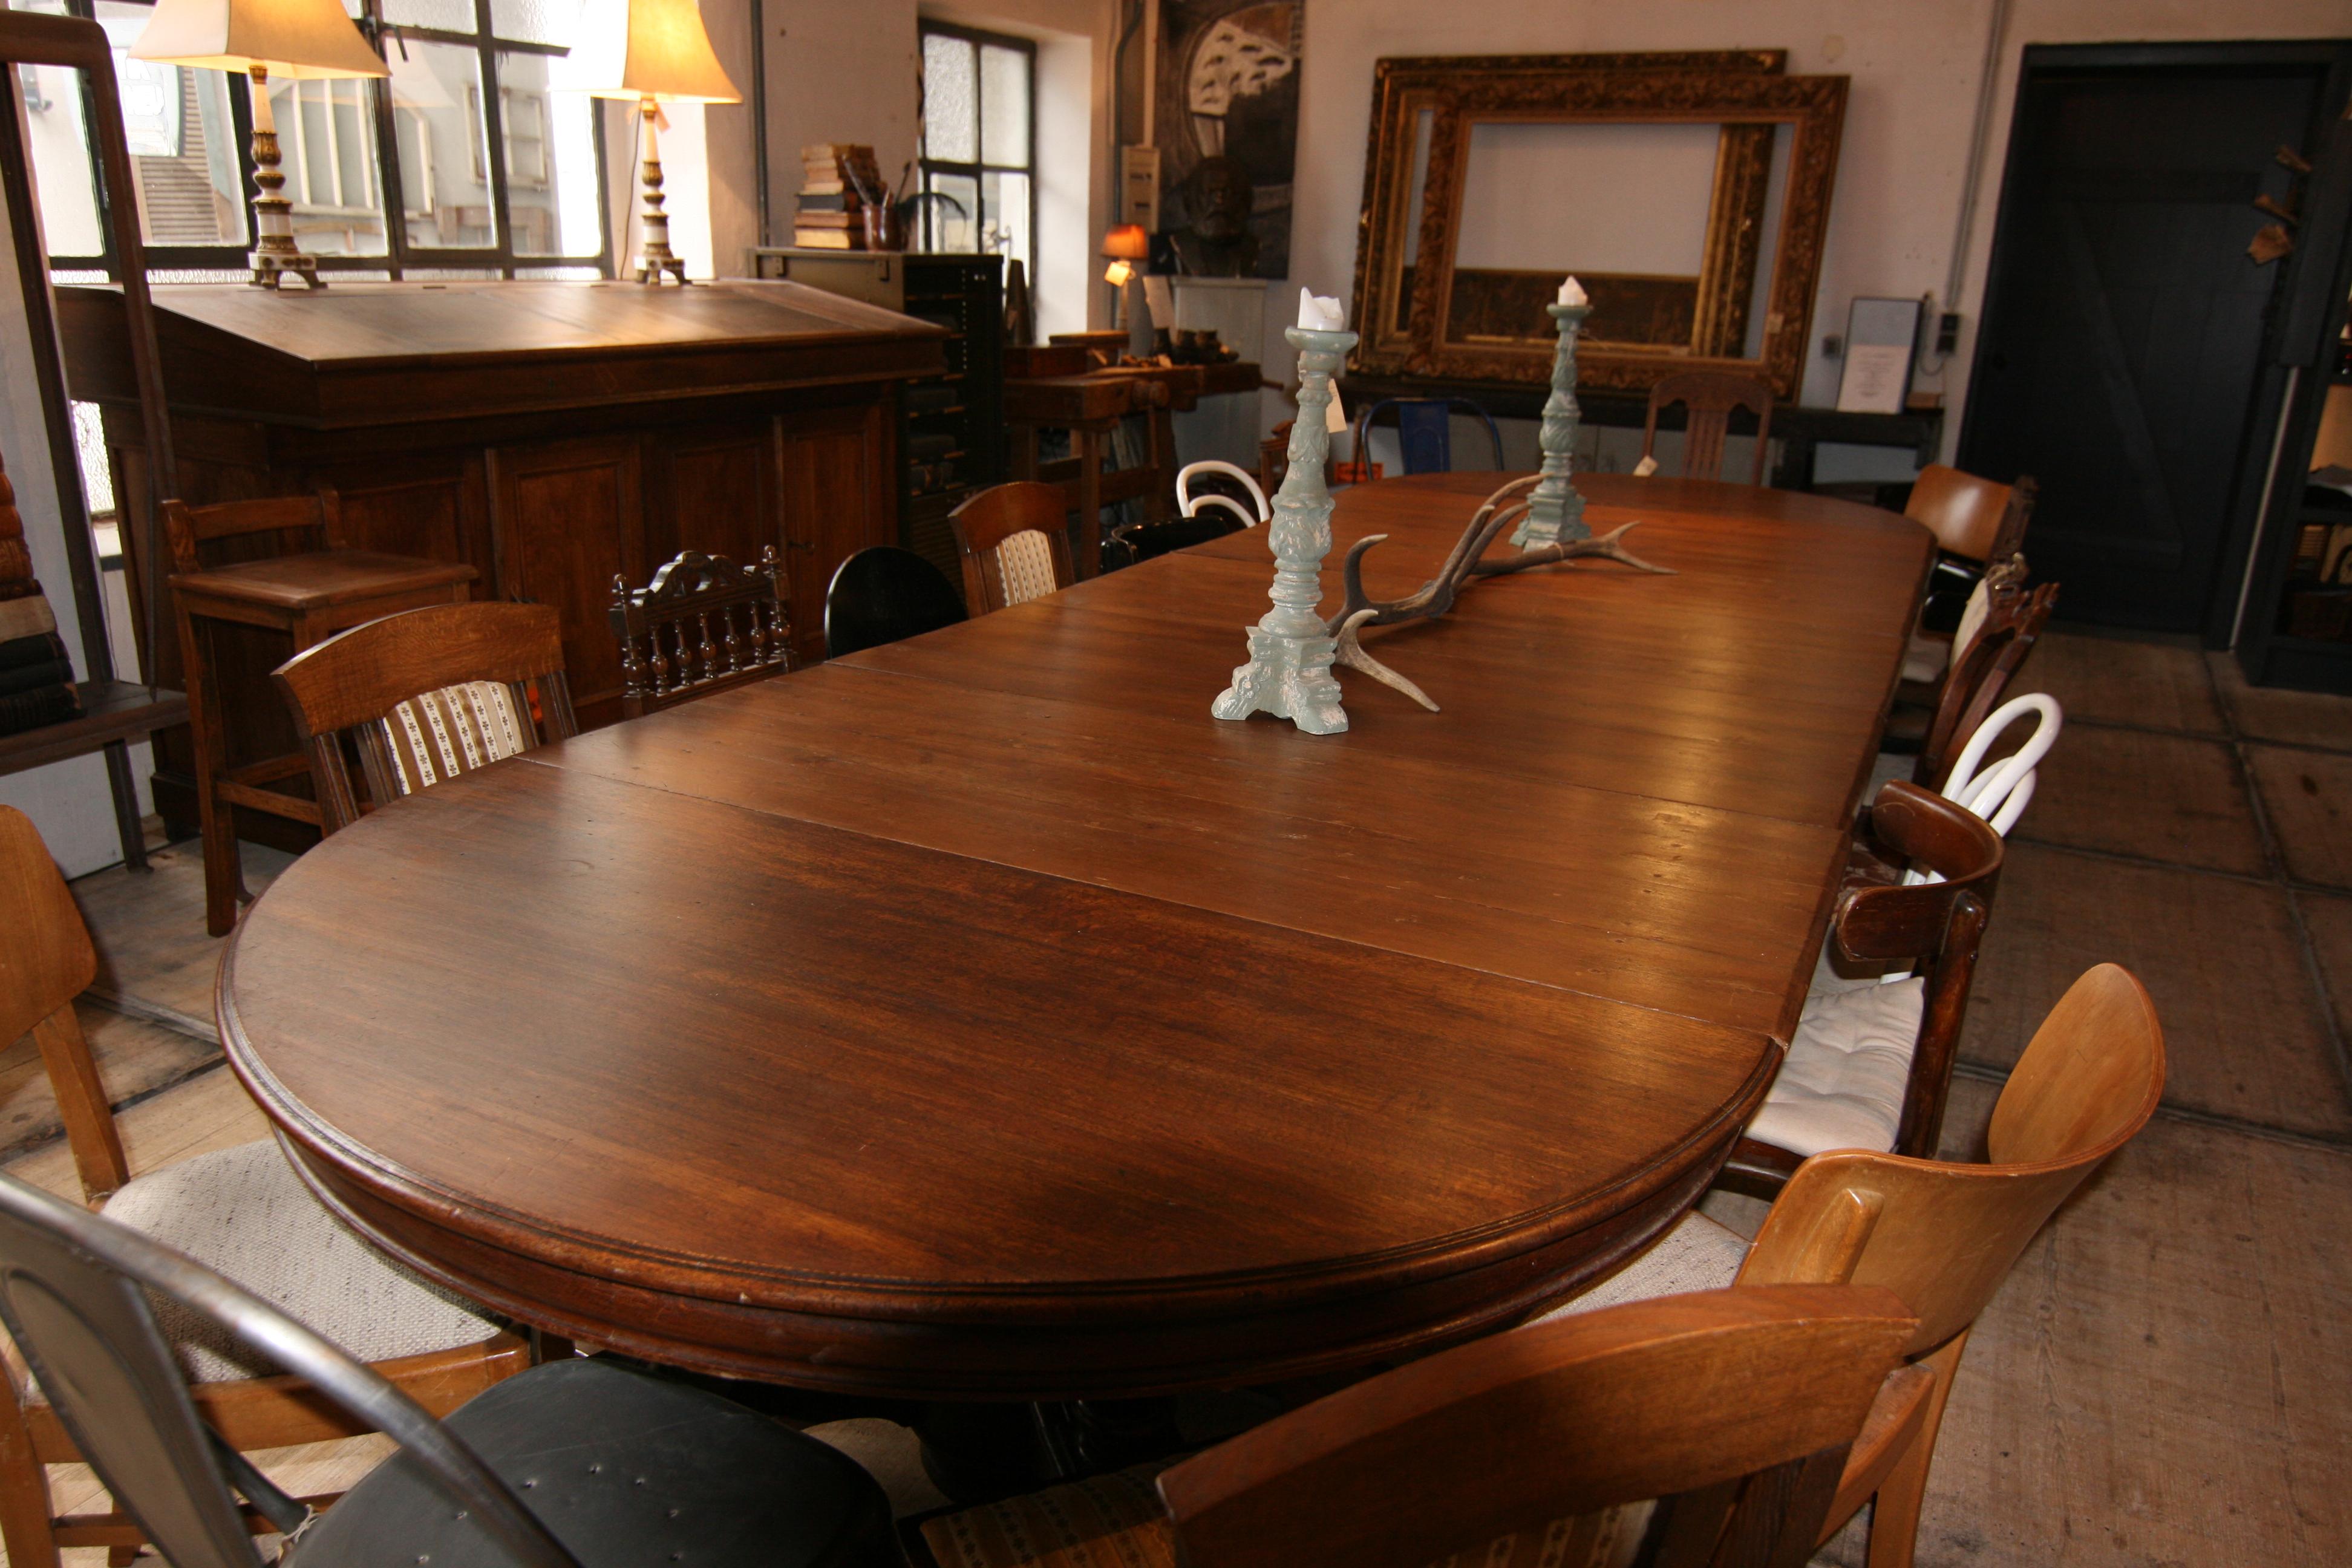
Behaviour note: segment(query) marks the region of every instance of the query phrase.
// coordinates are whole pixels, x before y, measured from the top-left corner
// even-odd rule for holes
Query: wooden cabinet
[[[787,282],[733,282],[654,292],[635,285],[501,282],[446,286],[341,284],[314,298],[283,298],[234,285],[160,286],[155,292],[179,496],[194,502],[335,487],[352,546],[474,564],[478,595],[548,602],[562,611],[570,684],[584,727],[618,718],[621,670],[607,617],[615,574],[636,585],[683,548],[753,561],[771,544],[785,568],[795,661],[823,658],[823,594],[838,562],[867,545],[899,542],[897,384],[940,371],[945,333],[935,325]],[[72,395],[100,405],[126,518],[134,596],[169,626],[145,500],[148,459],[121,335],[120,307],[95,289],[59,290]],[[232,692],[229,722],[278,741],[285,722],[265,673],[279,656],[258,648]],[[184,736],[158,747],[157,799],[174,821],[193,813]],[[154,679],[176,678],[177,647],[140,627]]]

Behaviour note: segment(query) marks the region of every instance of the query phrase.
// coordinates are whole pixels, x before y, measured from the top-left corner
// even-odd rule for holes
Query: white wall
[[[1352,280],[1374,62],[1384,56],[1785,47],[1792,74],[1848,74],[1852,83],[1801,402],[1833,404],[1839,366],[1817,353],[1822,333],[1843,331],[1846,302],[1854,296],[1942,294],[1958,217],[1992,0],[1307,0],[1293,263],[1297,280],[1344,297]],[[1997,97],[1959,303],[1965,321],[1958,350],[1940,376],[1922,379],[1921,390],[1942,390],[1948,409],[1961,407],[2022,47],[2027,44],[2333,37],[2352,33],[2352,6],[2340,0],[2014,0],[1996,83]],[[1293,359],[1271,321],[1265,356],[1270,379],[1286,374]]]

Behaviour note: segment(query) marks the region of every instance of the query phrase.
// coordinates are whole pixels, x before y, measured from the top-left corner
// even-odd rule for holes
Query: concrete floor
[[[2069,722],[2012,844],[1972,1005],[1944,1152],[1975,1154],[2004,1071],[2042,1013],[2082,969],[2110,958],[2135,969],[2154,994],[2167,1029],[2170,1074],[2165,1110],[2044,1230],[1977,1329],[1945,1425],[1919,1544],[1921,1564],[2338,1564],[2352,1559],[2352,1111],[2345,1055],[2352,994],[2352,700],[2246,689],[2231,661],[2162,644],[2063,634],[2045,638],[2021,685],[2058,696]],[[258,1117],[203,1045],[212,953],[194,912],[195,857],[175,850],[151,881],[107,872],[76,885],[107,954],[90,1015],[110,1088],[130,1100],[124,1129],[134,1168],[144,1169],[263,1131]],[[43,1089],[26,1043],[0,1057],[0,1130],[19,1152],[9,1169],[66,1191],[71,1163],[41,1125]],[[927,1501],[903,1428],[860,1421],[826,1433],[887,1475],[908,1508]],[[330,1486],[375,1458],[373,1443],[281,1458],[305,1490]],[[1818,1561],[1860,1568],[1859,1537],[1849,1531]],[[59,1493],[92,1491],[88,1476],[58,1473]]]

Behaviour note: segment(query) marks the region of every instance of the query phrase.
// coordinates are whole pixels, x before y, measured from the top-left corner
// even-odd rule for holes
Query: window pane
[[[501,39],[569,47],[576,40],[583,10],[582,0],[491,0],[492,35]]]
[[[397,163],[401,172],[403,215],[410,245],[429,247],[486,247],[496,244],[487,162],[487,144],[480,102],[478,57],[474,47],[412,39],[389,56]]]
[[[983,222],[979,248],[984,252],[1019,258],[1027,268],[1034,266],[1031,229],[1031,186],[1028,175],[989,171],[982,175]]]
[[[146,243],[163,246],[243,245],[246,239],[245,204],[229,100],[230,78],[224,72],[182,68],[130,58],[127,52],[152,14],[149,7],[102,0],[95,15],[110,37]]]
[[[977,92],[975,50],[970,41],[940,34],[926,34],[923,38],[924,155],[934,159],[968,163],[978,162]]]
[[[547,84],[551,56],[503,53],[496,57],[503,132],[506,142],[509,210],[517,255],[595,257],[604,249],[593,121],[597,100],[577,91],[552,92]]]
[[[924,249],[938,252],[971,253],[977,248],[980,212],[978,183],[971,175],[925,172],[926,189],[952,198],[957,206],[943,201],[925,201]]]
[[[387,247],[373,140],[375,121],[367,81],[352,79],[272,81],[268,86],[286,181],[282,194],[293,203],[292,222],[296,242],[305,252],[317,256],[385,254]]]
[[[1029,92],[1030,58],[1026,52],[996,46],[982,46],[980,50],[981,105],[982,120],[982,163],[1023,166],[1030,163],[1029,138],[1030,113]]]
[[[473,0],[383,0],[383,14],[387,23],[471,34],[478,28]],[[394,41],[386,50],[396,68],[401,49],[399,43]]]

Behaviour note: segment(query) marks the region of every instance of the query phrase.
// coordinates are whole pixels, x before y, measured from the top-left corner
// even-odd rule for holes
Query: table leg
[[[1144,511],[1147,521],[1162,522],[1173,517],[1173,489],[1178,468],[1172,424],[1172,408],[1164,403],[1150,410],[1146,416],[1149,432],[1149,462],[1155,474],[1154,483],[1144,498]]]
[[[206,930],[211,937],[226,936],[235,928],[241,868],[236,836],[235,807],[216,798],[215,787],[219,771],[225,764],[221,721],[205,655],[205,634],[198,624],[200,618],[182,607],[176,616],[183,659],[183,678],[189,701],[201,837],[205,868]]]
[[[1073,440],[1081,461],[1078,483],[1078,516],[1073,550],[1076,578],[1082,581],[1097,576],[1100,565],[1101,507],[1100,498],[1104,432],[1093,428],[1073,429]]]
[[[144,871],[151,869],[143,843],[143,829],[138,809],[136,789],[126,742],[119,740],[104,746],[105,761],[126,869]]]
[[[1039,459],[1038,455],[1039,427],[1034,425],[1014,426],[1012,430],[1011,455],[1012,476],[1014,479],[1034,481],[1038,478]]]

